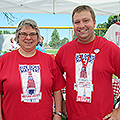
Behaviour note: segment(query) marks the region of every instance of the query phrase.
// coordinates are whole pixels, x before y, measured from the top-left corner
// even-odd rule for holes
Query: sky
[[[72,21],[72,15],[70,14],[37,14],[33,13],[35,14],[29,13],[12,13],[15,18],[17,18],[14,20],[16,20],[14,25],[12,25],[8,24],[8,23],[3,14],[0,11],[0,26],[17,26],[21,20],[29,18],[30,19],[31,19],[35,20],[38,26],[47,27],[47,26],[50,27],[62,26],[63,27],[69,27],[73,26]],[[60,39],[64,39],[62,38],[66,37],[70,40],[72,40],[72,29],[57,29],[59,33],[60,37]],[[40,29],[40,34],[45,37],[44,42],[45,43],[46,41],[50,41],[51,37],[51,35],[54,29]],[[108,17],[110,16],[104,15],[98,15],[100,16],[96,16],[96,27],[99,23],[103,23],[108,21]],[[15,31],[15,29],[12,29],[13,30],[11,31]],[[0,30],[4,30],[5,29],[0,29]],[[8,30],[12,30],[10,29],[8,29]]]

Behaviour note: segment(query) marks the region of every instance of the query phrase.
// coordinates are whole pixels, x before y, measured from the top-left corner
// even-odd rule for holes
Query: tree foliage
[[[64,45],[65,43],[69,42],[69,39],[66,37],[65,37],[61,40],[60,41],[60,46]]]
[[[52,33],[51,37],[51,41],[49,43],[50,47],[54,48],[55,49],[56,49],[68,42],[69,42],[69,39],[65,37],[63,38],[65,39],[60,40],[60,36],[57,30],[55,28],[54,31]]]
[[[0,34],[2,34],[2,31],[0,31]]]
[[[0,34],[15,34],[17,32],[11,32],[7,30],[1,31],[3,30],[0,30]]]
[[[120,23],[120,19],[119,15],[111,15],[110,17],[109,15],[107,26],[106,27],[108,28],[113,24],[119,21]]]
[[[97,28],[104,28],[102,29],[98,30],[100,29],[96,30],[95,29],[95,34],[98,36],[104,36],[105,32],[106,34],[107,29],[107,23],[106,22],[101,24],[99,23],[97,26]],[[102,30],[105,28],[106,30]]]
[[[51,37],[51,41],[49,43],[50,47],[57,48],[59,47],[60,41],[60,36],[57,30],[55,28],[54,31],[52,33]]]
[[[108,22],[107,22],[100,24],[100,22],[97,26],[97,28],[104,28],[108,29],[111,25],[119,21],[120,21],[120,19],[119,15],[111,15],[110,17],[109,15]],[[105,34],[107,30],[95,30],[95,34],[99,36],[104,36],[104,34]]]

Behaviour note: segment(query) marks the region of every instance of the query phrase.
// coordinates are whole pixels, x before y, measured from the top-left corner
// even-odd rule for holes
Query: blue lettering
[[[77,54],[75,57],[76,63],[81,61],[80,56]]]
[[[30,71],[35,72],[39,72],[40,68],[40,66],[38,65],[20,65],[19,68],[19,70],[21,73]]]
[[[95,55],[91,55],[89,61],[92,65],[93,63],[93,62],[95,59]]]
[[[95,55],[93,54],[92,53],[89,59],[89,61],[92,65],[93,63],[93,62],[95,59]],[[81,56],[83,60],[83,61],[87,61],[89,54],[81,54]],[[79,54],[76,54],[75,58],[76,62],[77,64],[77,62],[81,62],[81,59]]]

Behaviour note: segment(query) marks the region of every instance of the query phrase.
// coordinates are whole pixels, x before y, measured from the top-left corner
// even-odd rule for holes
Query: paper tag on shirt
[[[78,102],[82,102],[91,103],[92,99],[93,86],[92,79],[93,78],[92,75],[93,65],[95,58],[95,54],[91,54],[90,58],[89,59],[88,63],[86,67],[83,66],[80,56],[81,55],[84,62],[86,63],[89,55],[89,53],[76,53],[75,60],[75,78],[74,89],[77,93],[76,100]]]
[[[75,82],[74,87],[75,88],[76,88],[77,93],[78,91],[76,101],[82,102],[86,102],[91,103],[91,94],[93,90],[93,83],[92,85],[91,81],[80,81],[76,84]]]

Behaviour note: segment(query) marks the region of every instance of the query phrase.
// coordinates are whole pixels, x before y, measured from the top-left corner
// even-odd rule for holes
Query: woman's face
[[[20,32],[19,39],[19,43],[22,50],[23,48],[23,51],[28,52],[32,51],[37,48],[36,47],[38,41],[38,37],[36,33],[36,32],[37,31],[30,26],[25,27],[27,26],[23,26],[23,27]]]

